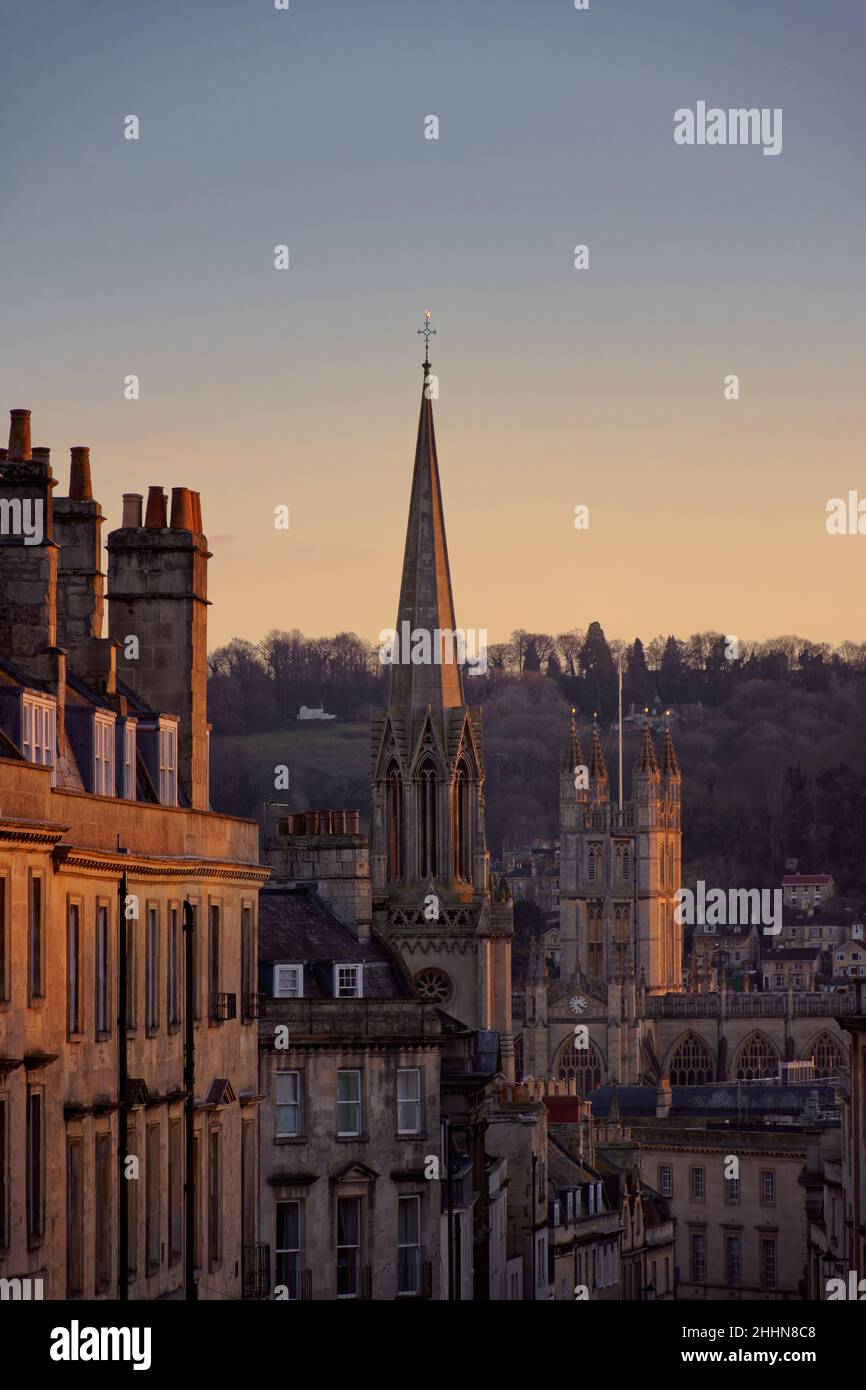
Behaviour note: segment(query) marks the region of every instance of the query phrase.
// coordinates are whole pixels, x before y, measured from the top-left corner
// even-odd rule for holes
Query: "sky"
[[[372,640],[395,621],[422,377],[420,327],[430,307],[437,438],[458,623],[501,641],[516,626],[553,633],[600,620],[609,638],[714,630],[754,639],[793,632],[817,641],[864,640],[865,535],[827,535],[827,502],[855,490],[864,497],[863,280],[866,7],[858,0],[590,0],[586,12],[563,0],[291,0],[287,12],[260,0],[0,0],[0,410],[32,408],[34,445],[48,447],[65,492],[70,445],[91,445],[94,490],[112,527],[120,524],[122,492],[184,485],[200,490],[210,550],[210,645],[296,626],[310,635],[352,630]],[[783,150],[770,158],[757,146],[677,146],[674,112],[697,105],[783,109]],[[128,115],[139,117],[139,140],[123,138]],[[275,246],[289,247],[289,269],[275,269]],[[274,527],[275,507],[289,507],[289,530]],[[589,268],[575,269],[576,245],[589,246]],[[125,399],[124,381],[139,376],[139,400]],[[724,398],[728,375],[739,377],[739,400]],[[575,507],[589,508],[589,529],[575,529]]]

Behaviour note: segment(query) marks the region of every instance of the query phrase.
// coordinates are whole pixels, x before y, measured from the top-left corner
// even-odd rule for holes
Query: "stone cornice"
[[[137,879],[157,881],[215,881],[247,884],[252,887],[261,887],[270,876],[271,870],[266,866],[229,861],[165,856],[148,856],[63,845],[56,845],[53,856],[55,871],[89,877],[119,877],[122,871]]]
[[[67,832],[68,827],[46,822],[31,822],[7,818],[0,820],[0,844],[5,848],[24,848],[43,847],[50,848],[57,844]]]

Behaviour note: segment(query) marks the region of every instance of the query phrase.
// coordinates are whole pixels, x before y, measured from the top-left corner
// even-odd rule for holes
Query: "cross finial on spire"
[[[422,365],[427,372],[430,366],[429,359],[429,338],[436,335],[437,330],[430,327],[431,312],[429,309],[425,311],[425,324],[421,329],[417,330],[418,334],[425,337],[425,359]]]

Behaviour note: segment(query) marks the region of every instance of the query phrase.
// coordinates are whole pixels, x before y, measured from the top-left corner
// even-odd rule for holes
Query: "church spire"
[[[402,707],[410,717],[421,716],[429,705],[435,712],[464,705],[462,677],[454,634],[456,627],[432,409],[429,352],[429,338],[437,331],[429,327],[429,310],[421,333],[425,336],[424,378],[396,629],[398,658],[392,666],[389,705]]]

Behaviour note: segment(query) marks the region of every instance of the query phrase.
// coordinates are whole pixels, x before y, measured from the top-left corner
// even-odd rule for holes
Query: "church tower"
[[[381,653],[391,667],[388,708],[373,711],[371,864],[376,929],[398,949],[420,994],[438,1003],[467,1026],[499,1031],[505,1073],[513,1075],[511,1008],[512,905],[508,891],[492,892],[485,828],[482,711],[465,703],[463,634],[456,627],[432,409],[429,359],[425,352],[423,385],[397,620],[390,646]],[[427,342],[432,331],[427,321],[424,331]]]
[[[577,775],[582,759],[574,719],[560,777],[560,932],[564,975],[580,974],[601,993],[643,986],[649,994],[682,989],[682,931],[675,919],[676,889],[681,886],[680,768],[669,728],[665,727],[661,765],[647,719],[644,723],[632,776],[631,797],[621,808],[609,799],[609,777],[597,723],[593,725],[588,765]]]

